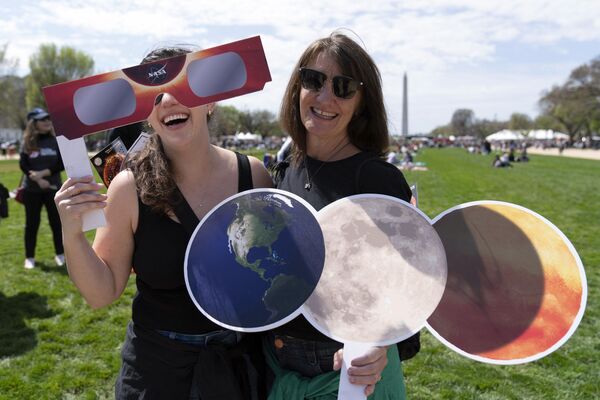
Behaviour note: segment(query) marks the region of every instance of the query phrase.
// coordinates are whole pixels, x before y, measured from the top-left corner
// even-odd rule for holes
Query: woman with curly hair
[[[231,348],[237,348],[241,335],[218,326],[198,312],[186,290],[183,267],[186,248],[191,235],[176,210],[184,208],[196,223],[221,201],[237,192],[255,187],[272,187],[272,182],[261,161],[210,144],[208,122],[215,107],[214,103],[188,109],[169,93],[158,94],[147,122],[153,133],[148,143],[112,181],[106,195],[98,194],[99,186],[91,177],[67,180],[55,198],[63,223],[65,253],[71,278],[88,303],[94,308],[110,305],[122,295],[133,267],[136,273],[137,292],[132,305],[132,321],[128,326],[122,353],[122,366],[116,385],[116,399],[256,398],[256,393],[248,393],[249,367],[238,369],[232,363]],[[82,232],[81,214],[93,209],[105,209],[107,225],[97,231],[92,247]],[[167,48],[151,52],[141,64],[190,52],[181,48]]]

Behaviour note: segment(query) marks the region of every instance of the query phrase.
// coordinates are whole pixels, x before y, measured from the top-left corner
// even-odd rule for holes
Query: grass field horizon
[[[410,184],[418,184],[419,207],[431,218],[456,205],[479,200],[497,200],[521,205],[545,217],[564,233],[578,252],[586,271],[588,288],[587,308],[579,327],[569,341],[551,355],[532,363],[513,366],[488,365],[469,360],[449,350],[423,328],[421,353],[403,365],[409,399],[591,399],[600,397],[600,313],[598,309],[600,274],[600,161],[533,155],[529,163],[515,163],[513,168],[495,169],[491,167],[491,156],[474,155],[458,148],[424,149],[415,160],[427,164],[428,171],[409,171],[404,173]],[[65,269],[54,266],[50,230],[44,213],[38,238],[37,257],[39,268],[28,271],[23,268],[23,207],[10,200],[10,217],[0,221],[0,399],[113,399],[113,387],[120,363],[120,351],[135,289],[133,278],[120,300],[105,309],[93,310],[88,307],[69,279]],[[0,161],[0,182],[12,190],[17,186],[20,176],[17,160]]]

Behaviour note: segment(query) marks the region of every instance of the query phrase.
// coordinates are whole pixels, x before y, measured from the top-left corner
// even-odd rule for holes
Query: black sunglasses
[[[51,119],[49,118],[51,117],[47,116],[45,117],[44,117],[40,119],[36,119],[36,121],[48,121]]]
[[[331,78],[333,92],[336,97],[344,99],[352,99],[363,84],[364,83],[347,76],[340,75]],[[320,91],[323,87],[325,82],[328,78],[326,74],[322,72],[308,68],[303,67],[299,69],[300,75],[300,81],[303,88],[312,91]]]

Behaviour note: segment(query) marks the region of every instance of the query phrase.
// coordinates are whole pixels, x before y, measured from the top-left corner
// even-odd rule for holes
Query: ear
[[[209,116],[213,113],[216,107],[217,103],[213,103],[215,102],[211,103],[208,103],[207,106],[207,112]]]

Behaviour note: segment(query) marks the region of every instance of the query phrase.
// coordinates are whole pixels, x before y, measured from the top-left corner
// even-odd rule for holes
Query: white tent
[[[503,141],[520,140],[524,140],[524,137],[520,132],[516,131],[507,130],[505,129],[490,135],[486,137],[486,140],[491,142],[494,141]]]
[[[235,138],[242,141],[257,141],[257,142],[262,140],[262,136],[257,134],[253,134],[249,132],[245,133],[244,132],[240,132],[235,135]]]
[[[528,139],[539,140],[569,140],[569,135],[560,132],[556,132],[552,130],[531,130],[528,134]]]

